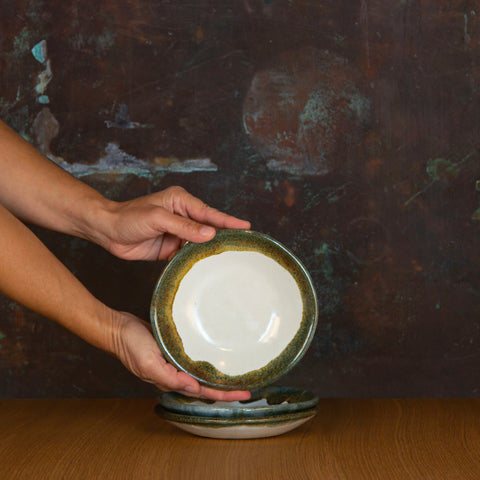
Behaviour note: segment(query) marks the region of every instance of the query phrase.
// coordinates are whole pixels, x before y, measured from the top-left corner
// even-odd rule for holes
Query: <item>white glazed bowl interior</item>
[[[295,365],[310,345],[317,321],[316,295],[308,272],[298,259],[280,243],[265,235],[257,232],[238,230],[219,231],[212,242],[185,245],[166,267],[155,288],[151,308],[152,327],[160,347],[167,359],[179,369],[188,373],[204,384],[223,389],[251,389],[271,383]]]

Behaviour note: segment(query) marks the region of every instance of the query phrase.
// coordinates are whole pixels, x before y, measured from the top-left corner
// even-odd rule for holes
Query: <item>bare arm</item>
[[[86,238],[87,232],[94,228],[95,223],[101,221],[99,217],[108,204],[107,200],[99,193],[63,170],[47,159],[0,120],[0,203],[22,220],[54,230]]]
[[[186,394],[220,400],[240,400],[249,398],[249,392],[222,392],[200,386],[196,380],[183,372],[179,372],[163,358],[146,322],[128,313],[115,311],[96,299],[18,218],[51,229],[94,241],[121,258],[155,260],[169,257],[179,248],[184,240],[204,241],[214,237],[216,228],[248,228],[249,223],[212,209],[179,187],[172,187],[163,191],[122,203],[110,201],[48,160],[0,121],[0,290],[14,300],[62,325],[91,344],[116,356],[131,371],[143,380],[155,384],[159,389],[180,391]]]
[[[0,290],[14,300],[62,325],[89,343],[114,355],[131,371],[143,380],[154,384],[162,390],[176,390],[185,394],[223,400],[247,399],[250,395],[246,392],[222,392],[200,386],[197,381],[185,373],[176,371],[174,367],[166,362],[148,328],[147,324],[131,314],[116,311],[109,308],[93,296],[26,226],[0,205]]]
[[[4,208],[0,206],[0,291],[21,304],[61,324],[93,345],[113,353],[109,340],[111,325],[111,311],[87,291],[83,286],[69,271],[43,244],[28,228]]]
[[[22,220],[53,230],[87,239],[98,244],[121,258],[149,260],[166,259],[179,248],[184,240],[200,242],[213,238],[216,228],[250,228],[249,222],[241,220],[209,207],[179,187],[171,187],[166,190],[125,202],[110,201],[92,188],[67,173],[42,155],[0,120],[0,203]]]

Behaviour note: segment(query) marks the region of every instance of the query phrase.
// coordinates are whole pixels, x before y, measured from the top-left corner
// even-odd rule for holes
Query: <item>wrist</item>
[[[77,220],[75,223],[73,234],[96,244],[108,250],[108,246],[111,241],[110,231],[112,230],[117,202],[112,201],[100,195],[94,197],[84,204],[81,214],[77,216]]]
[[[122,312],[110,309],[111,316],[111,320],[106,331],[105,343],[102,348],[113,356],[117,358],[128,368],[132,371],[132,365],[130,365],[130,350],[133,348],[141,348],[135,333],[138,333],[139,327],[142,331],[149,330],[149,324],[137,317],[127,312]],[[131,342],[132,334],[138,341]]]
[[[97,310],[96,310],[94,322],[90,324],[89,330],[86,332],[86,335],[81,335],[87,342],[113,356],[117,356],[119,331],[121,330],[121,323],[119,320],[118,312],[112,309],[99,301]]]

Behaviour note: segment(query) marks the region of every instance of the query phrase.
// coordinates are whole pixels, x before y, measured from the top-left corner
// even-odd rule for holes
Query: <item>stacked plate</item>
[[[277,435],[292,429],[311,418],[315,412],[316,398],[313,394],[283,387],[267,387],[296,365],[311,343],[317,322],[317,305],[314,287],[308,272],[299,260],[285,247],[271,237],[257,232],[241,230],[222,230],[212,241],[200,244],[188,243],[174,256],[163,272],[155,288],[151,305],[151,321],[154,334],[163,354],[172,365],[196,378],[202,385],[225,390],[251,390],[253,394],[249,402],[211,403],[174,394],[165,394],[159,400],[156,410],[163,418],[192,433],[219,438],[248,438]]]
[[[318,401],[317,397],[310,392],[287,387],[270,386],[253,391],[251,399],[247,401],[237,402],[224,402],[195,399],[171,392],[163,394],[160,398],[155,410],[160,417],[186,431],[203,437],[230,439],[263,438],[283,434],[303,424],[315,415]]]

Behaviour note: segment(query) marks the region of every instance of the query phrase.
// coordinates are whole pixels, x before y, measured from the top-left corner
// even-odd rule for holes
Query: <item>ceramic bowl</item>
[[[252,391],[251,399],[247,401],[236,401],[232,402],[216,401],[188,397],[175,392],[163,393],[158,399],[159,404],[165,409],[171,412],[180,414],[219,418],[265,417],[311,409],[318,405],[318,399],[312,392],[288,387],[270,386]]]
[[[289,432],[303,424],[314,417],[316,413],[316,408],[291,413],[287,413],[272,417],[238,418],[216,418],[177,414],[164,409],[159,403],[155,408],[155,411],[158,416],[179,428],[189,433],[203,437],[222,439],[244,439],[263,438],[277,436]]]
[[[262,233],[243,230],[224,230],[218,232],[213,240],[203,243],[187,243],[166,266],[155,287],[150,309],[153,332],[164,355],[176,368],[190,374],[202,384],[219,389],[252,389],[270,384],[291,369],[304,354],[312,339],[317,321],[317,302],[313,283],[306,269],[293,253],[277,241]]]

